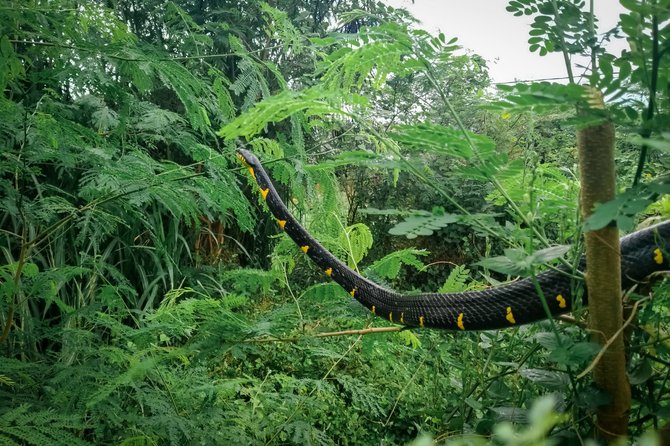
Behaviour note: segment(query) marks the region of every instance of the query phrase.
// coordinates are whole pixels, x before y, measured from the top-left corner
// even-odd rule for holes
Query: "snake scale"
[[[429,293],[405,295],[383,287],[363,277],[337,258],[309,234],[290,213],[278,194],[269,176],[256,156],[246,149],[238,149],[238,157],[246,166],[258,185],[261,194],[281,229],[320,267],[323,272],[373,313],[392,322],[408,326],[428,327],[452,330],[480,330],[497,329],[539,321],[548,317],[536,288],[538,284],[552,316],[570,312],[574,294],[580,284],[564,267],[546,271],[536,276],[536,284],[529,278],[479,291],[447,293]],[[670,248],[670,221],[665,221],[621,238],[621,250],[622,284],[625,289],[644,279],[652,273],[668,267],[668,252]],[[585,266],[583,258],[578,269],[583,270]]]

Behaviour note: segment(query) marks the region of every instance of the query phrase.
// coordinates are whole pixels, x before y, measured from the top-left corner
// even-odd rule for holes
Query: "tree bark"
[[[586,286],[588,291],[589,319],[589,329],[595,342],[603,345],[621,328],[623,321],[621,297],[620,257],[619,230],[612,224],[602,229],[585,233],[585,241],[587,268],[586,273]],[[577,134],[581,183],[581,211],[585,220],[592,212],[595,204],[607,202],[615,197],[614,126],[610,121],[578,130]],[[621,333],[611,345],[593,371],[593,378],[596,386],[609,394],[611,400],[597,410],[597,436],[609,442],[626,435],[631,401],[630,388],[626,371],[624,340]],[[599,91],[590,89],[587,94],[593,99],[592,104],[604,108],[602,95]]]

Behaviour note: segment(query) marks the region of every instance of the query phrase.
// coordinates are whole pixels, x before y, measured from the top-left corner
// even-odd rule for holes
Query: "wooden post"
[[[587,267],[586,274],[586,286],[588,291],[589,319],[589,329],[594,341],[602,345],[617,333],[623,322],[621,296],[620,256],[619,232],[617,226],[611,225],[601,229],[585,233],[585,240]],[[580,168],[581,188],[580,202],[582,214],[585,220],[592,212],[595,204],[607,202],[615,197],[616,184],[614,156],[614,126],[610,121],[578,130],[577,136]],[[619,334],[592,372],[595,385],[609,394],[611,400],[597,410],[597,433],[599,437],[609,442],[626,435],[631,401],[630,388],[626,372],[626,363],[623,334]],[[589,87],[587,91],[593,106],[604,108],[602,93]]]

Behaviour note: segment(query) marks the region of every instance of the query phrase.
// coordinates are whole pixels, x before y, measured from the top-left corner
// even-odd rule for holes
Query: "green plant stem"
[[[591,36],[593,39],[594,43],[591,48],[591,52],[590,56],[591,60],[591,66],[592,72],[595,72],[597,68],[597,57],[595,49],[596,44],[595,43],[596,41],[595,36],[596,38],[595,21],[594,23],[595,11],[594,0],[590,0],[589,5],[589,11],[588,24]]]
[[[561,51],[563,56],[564,62],[566,69],[568,75],[569,83],[575,83],[569,54],[566,49],[566,45],[564,37],[562,33],[557,33],[561,47]],[[554,11],[554,15],[557,21],[559,16],[558,5],[556,0],[551,0],[552,6]]]
[[[234,341],[234,343],[244,344],[245,343],[257,344],[286,342],[287,343],[295,343],[304,339],[333,337],[350,336],[354,335],[361,336],[383,333],[398,332],[409,329],[404,326],[387,326],[385,327],[375,327],[360,329],[343,330],[332,332],[325,332],[313,334],[312,335],[304,334],[300,336],[284,337],[263,337],[247,339],[239,339]]]
[[[286,267],[284,267],[283,272],[285,283],[291,297],[294,302],[299,316],[300,324],[301,329],[304,328],[304,318],[300,306],[299,301],[296,297],[291,287],[290,286],[290,282],[287,274]]]
[[[337,221],[347,242],[348,257],[350,258],[354,268],[353,268],[356,272],[360,273],[355,257],[354,258],[353,248],[349,234],[347,231],[347,229],[338,217],[334,212],[333,214]]]
[[[21,248],[15,272],[13,278],[13,288],[6,317],[7,319],[0,335],[0,344],[7,340],[9,336],[13,322],[15,311],[15,307],[17,303],[17,295],[19,288],[22,272],[24,268],[28,254],[28,246],[25,240],[27,237],[25,219],[22,213],[22,220],[24,220],[23,229]]]
[[[541,301],[544,310],[547,315],[547,320],[549,321],[551,329],[554,334],[559,347],[563,347],[563,343],[558,332],[558,328],[555,323],[554,318],[549,307],[545,296],[543,290],[542,290],[535,274],[531,274],[531,278],[532,282]],[[567,364],[566,369],[572,388],[573,394],[577,399],[577,385],[576,380],[573,375],[571,367]]]
[[[656,93],[658,86],[658,80],[660,61],[662,55],[659,49],[659,42],[658,17],[655,12],[652,16],[652,51],[651,60],[652,64],[649,88],[649,99],[642,128],[639,135],[646,139],[650,137],[652,132],[651,123],[654,117],[656,106]],[[633,187],[640,182],[648,153],[648,146],[644,143],[641,148],[635,175],[633,181]]]
[[[562,347],[562,342],[558,333],[558,331],[554,321],[554,319],[543,291],[538,281],[535,273],[533,272],[530,277],[534,287],[539,297],[546,315],[551,327],[551,329],[555,336],[559,347]]]

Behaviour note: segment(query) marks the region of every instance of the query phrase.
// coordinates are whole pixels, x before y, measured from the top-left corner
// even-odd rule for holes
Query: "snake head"
[[[236,155],[239,160],[247,167],[252,177],[256,179],[255,169],[260,167],[260,162],[256,156],[249,151],[245,149],[237,149],[237,153]]]
[[[256,156],[250,151],[245,149],[239,148],[237,151],[237,158],[244,164],[249,167],[255,168],[260,167],[260,162]]]
[[[240,162],[241,161],[243,164],[247,165],[248,163],[247,164],[246,160],[242,154],[238,152],[237,151],[236,156]]]

